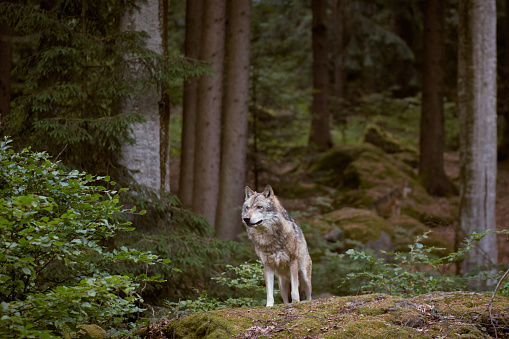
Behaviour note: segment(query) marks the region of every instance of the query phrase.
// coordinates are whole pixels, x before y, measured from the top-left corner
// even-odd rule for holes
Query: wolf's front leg
[[[273,288],[274,284],[274,271],[269,268],[266,266],[264,266],[264,276],[266,284],[267,299],[267,303],[266,305],[267,307],[275,305],[274,304]]]

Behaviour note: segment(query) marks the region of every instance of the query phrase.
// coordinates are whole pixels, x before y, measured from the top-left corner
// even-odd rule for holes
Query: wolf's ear
[[[263,193],[263,195],[267,198],[273,198],[274,194],[274,192],[271,186],[269,185],[267,185]]]
[[[251,197],[251,196],[255,194],[255,192],[248,187],[247,185],[245,188],[245,200],[246,200]]]

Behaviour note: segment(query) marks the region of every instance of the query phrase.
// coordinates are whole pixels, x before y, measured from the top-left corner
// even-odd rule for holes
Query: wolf
[[[242,210],[242,220],[246,228],[249,239],[254,243],[255,251],[263,264],[267,296],[267,307],[274,305],[273,287],[275,274],[278,278],[278,283],[282,298],[285,303],[300,301],[300,290],[304,291],[306,295],[306,301],[310,301],[312,292],[311,279],[312,262],[308,251],[307,244],[302,231],[281,204],[275,195],[272,186],[268,185],[262,193],[258,193],[245,186],[245,200]]]
[[[392,216],[400,216],[400,211],[401,203],[406,200],[408,196],[413,190],[406,181],[403,187],[398,187],[393,189],[387,194],[381,197],[374,201],[371,207],[379,215],[383,217]]]

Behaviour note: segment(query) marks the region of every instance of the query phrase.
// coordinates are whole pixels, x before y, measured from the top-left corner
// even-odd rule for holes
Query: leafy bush
[[[229,298],[225,301],[209,297],[207,291],[202,291],[199,297],[195,300],[185,300],[178,303],[170,302],[166,304],[179,312],[194,313],[226,308],[263,306],[265,303],[265,284],[262,265],[260,260],[253,264],[247,263],[238,266],[226,265],[227,271],[218,276],[211,278],[220,284],[228,287],[234,290],[238,294],[245,295],[241,297]],[[275,289],[274,294],[279,293]]]
[[[349,282],[353,280],[358,281],[356,290],[365,293],[386,293],[391,295],[408,296],[414,296],[439,290],[446,291],[468,290],[468,280],[483,280],[495,278],[491,272],[481,272],[475,276],[456,276],[448,274],[452,265],[462,260],[478,241],[482,239],[486,234],[472,233],[464,242],[464,246],[458,251],[436,259],[431,252],[443,249],[423,245],[422,241],[427,238],[431,230],[422,235],[418,236],[415,242],[409,246],[409,252],[396,253],[381,251],[389,257],[388,259],[378,258],[364,252],[351,249],[346,252],[349,257],[359,263],[365,264],[358,272],[350,273],[343,279],[343,283]]]
[[[58,169],[58,165],[49,161],[47,154],[31,152],[28,148],[16,154],[9,146],[6,139],[0,147],[0,337],[50,338],[68,331],[77,324],[96,323],[109,323],[120,320],[123,316],[140,310],[136,304],[143,300],[137,291],[140,282],[156,282],[162,280],[142,274],[136,276],[127,273],[114,275],[110,273],[111,264],[124,261],[149,265],[170,262],[152,254],[126,248],[108,250],[104,244],[106,239],[114,237],[117,232],[132,230],[129,222],[121,222],[119,216],[126,212],[135,213],[135,208],[128,211],[118,205],[120,191],[107,190],[102,186],[96,185],[98,181],[109,182],[109,177],[97,177],[76,171],[66,173]]]
[[[127,270],[136,274],[160,274],[162,278],[166,280],[166,284],[155,284],[144,286],[143,294],[145,302],[155,306],[162,306],[166,300],[175,301],[189,299],[196,295],[194,287],[199,286],[200,290],[205,289],[211,294],[216,295],[217,284],[210,279],[220,272],[224,271],[226,264],[235,264],[244,262],[248,256],[246,249],[238,242],[226,240],[220,240],[214,237],[214,230],[204,217],[182,207],[178,198],[170,193],[142,190],[140,186],[130,185],[137,195],[127,193],[121,194],[121,202],[130,206],[135,205],[148,210],[144,217],[134,216],[131,220],[136,227],[135,231],[121,233],[112,240],[111,244],[117,247],[126,246],[152,252],[162,257],[173,258],[171,267],[152,266],[147,268],[145,264],[119,263],[113,267],[115,272],[121,272]],[[186,273],[181,275],[178,270]]]

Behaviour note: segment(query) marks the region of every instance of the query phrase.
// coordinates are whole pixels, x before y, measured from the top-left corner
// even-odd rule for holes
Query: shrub
[[[135,213],[135,208],[128,211],[118,204],[120,191],[108,190],[97,183],[110,181],[109,177],[97,177],[76,171],[66,173],[58,168],[58,164],[50,161],[47,154],[32,152],[29,148],[17,153],[10,148],[7,138],[0,146],[0,337],[50,338],[66,332],[77,324],[96,323],[109,323],[121,320],[124,315],[141,310],[136,305],[143,300],[137,291],[140,282],[156,282],[162,280],[142,274],[137,276],[127,273],[112,275],[109,270],[112,264],[124,261],[150,265],[170,262],[149,253],[126,248],[109,250],[104,244],[106,239],[114,237],[118,232],[131,231],[130,222],[120,222],[122,213]]]
[[[228,299],[224,301],[216,298],[209,297],[207,291],[202,291],[199,297],[195,300],[185,300],[178,303],[168,302],[167,305],[179,312],[192,313],[208,311],[218,309],[241,307],[248,307],[263,306],[265,303],[265,284],[262,265],[259,260],[254,264],[246,263],[238,266],[226,265],[227,271],[222,274],[212,278],[220,284],[229,287],[232,291],[236,293],[237,297]],[[275,289],[274,294],[279,293]]]
[[[439,258],[434,257],[433,252],[442,249],[423,245],[422,241],[427,238],[431,230],[422,235],[418,236],[415,242],[409,246],[409,251],[396,253],[380,251],[388,256],[388,259],[378,258],[364,252],[350,249],[346,253],[350,258],[363,265],[358,272],[350,273],[343,279],[343,283],[355,281],[356,290],[365,293],[386,293],[391,295],[408,296],[414,296],[436,291],[448,291],[467,290],[469,280],[483,280],[496,278],[491,271],[483,271],[475,276],[456,276],[449,274],[451,266],[464,259],[468,253],[487,233],[480,234],[476,233],[469,234],[469,238],[465,239],[464,245],[460,250]]]

